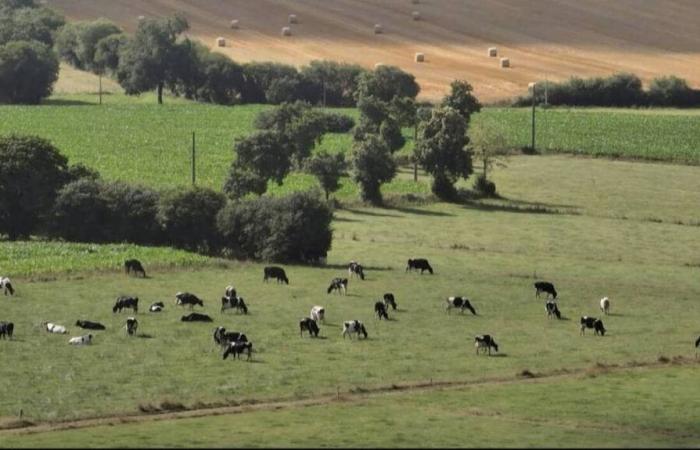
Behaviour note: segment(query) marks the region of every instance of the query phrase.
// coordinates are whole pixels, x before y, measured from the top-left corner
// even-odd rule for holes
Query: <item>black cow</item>
[[[397,306],[393,293],[385,293],[383,297],[384,304],[388,307],[391,306],[393,310],[397,310]]]
[[[205,322],[213,322],[212,318],[205,314],[195,313],[191,313],[190,315],[184,316],[181,317],[181,321],[186,322],[198,321]]]
[[[354,276],[352,275],[359,276],[363,281],[365,278],[363,270],[363,266],[355,261],[351,261],[349,264],[348,271],[350,277],[352,278]]]
[[[348,280],[347,278],[342,279],[340,278],[334,278],[328,288],[326,293],[330,294],[334,290],[336,290],[344,295],[346,295]]]
[[[420,270],[422,274],[426,270],[428,270],[430,274],[433,274],[433,270],[429,263],[427,259],[419,258],[417,259],[408,259],[406,271],[413,270]]]
[[[194,305],[199,305],[203,307],[203,301],[195,295],[188,292],[179,292],[175,294],[176,300],[176,305],[184,306],[186,304],[190,306],[190,309],[193,309]]]
[[[215,342],[219,345],[229,345],[227,343],[241,341],[239,342],[248,342],[247,336],[243,333],[234,331],[227,331],[226,328],[220,326],[215,329],[213,337]]]
[[[161,312],[164,308],[165,306],[163,302],[154,302],[156,303],[151,304],[149,308],[149,311],[152,312]]]
[[[247,314],[248,308],[242,297],[238,297],[234,295],[233,297],[225,296],[220,299],[222,304],[221,309],[221,313],[227,309],[231,309],[235,308],[236,309],[244,314]]]
[[[553,284],[549,282],[540,281],[533,284],[536,289],[536,297],[539,297],[540,292],[544,292],[552,296],[555,300],[557,297],[557,293],[555,289]]]
[[[383,301],[377,301],[374,306],[374,310],[380,320],[383,318],[387,320],[389,320],[388,311],[387,313],[387,308]]]
[[[138,323],[137,319],[133,317],[128,317],[126,323],[126,328],[128,335],[133,335],[135,334],[138,327]]]
[[[135,275],[141,274],[141,276],[145,278],[146,274],[144,269],[140,261],[136,259],[129,259],[124,262],[125,271],[127,275],[133,272]]]
[[[317,324],[313,319],[309,318],[305,318],[300,320],[299,324],[300,332],[300,337],[304,336],[303,335],[303,331],[307,330],[310,336],[318,337],[319,332],[319,328]]]
[[[458,308],[462,313],[465,309],[469,309],[473,315],[478,315],[468,299],[465,297],[454,296],[446,298],[446,310],[449,314],[452,308]]]
[[[75,325],[78,327],[85,329],[98,330],[106,330],[105,326],[100,323],[96,322],[93,322],[85,320],[77,320]]]
[[[138,297],[121,296],[117,298],[117,299],[115,304],[113,308],[113,313],[120,312],[125,308],[132,308],[135,314],[138,312]]]
[[[14,325],[12,322],[6,322],[2,321],[4,322],[0,322],[0,338],[5,339],[7,335],[11,340],[13,335]]]
[[[545,304],[545,309],[549,319],[553,316],[557,316],[557,319],[561,319],[561,314],[558,308],[557,303],[553,300],[548,300]]]
[[[498,352],[498,346],[494,339],[489,335],[477,335],[474,340],[476,351],[477,356],[480,349],[488,349],[488,354],[491,355],[491,348],[494,348],[495,351]]]
[[[234,359],[239,358],[240,360],[240,354],[247,351],[247,359],[250,360],[252,352],[252,342],[247,342],[237,341],[235,342],[230,342],[227,348],[223,354],[223,358],[225,361],[229,354],[232,354]]]
[[[283,268],[276,266],[268,266],[264,268],[264,279],[263,281],[267,282],[268,278],[275,278],[279,284],[279,282],[284,282],[285,284],[289,284],[289,281],[287,277]]]
[[[604,336],[606,331],[601,320],[594,317],[582,316],[580,320],[581,327],[580,330],[580,334],[585,334],[585,329],[590,328],[594,329],[596,335],[601,334],[599,335]]]

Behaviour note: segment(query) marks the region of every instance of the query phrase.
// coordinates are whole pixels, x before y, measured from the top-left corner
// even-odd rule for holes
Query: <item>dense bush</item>
[[[691,89],[685,80],[674,76],[654,78],[650,85],[648,91],[649,104],[654,106],[673,107],[690,107],[700,105],[700,91]]]
[[[325,131],[331,133],[347,133],[355,126],[355,122],[353,118],[349,116],[343,114],[335,113],[323,113],[323,119]]]
[[[489,180],[485,176],[481,175],[476,178],[474,185],[474,189],[483,196],[490,197],[496,196],[496,187],[495,183]]]
[[[367,71],[357,64],[350,64],[327,61],[311,61],[308,66],[302,67],[301,72],[300,95],[302,99],[312,104],[325,104],[325,106],[342,107],[348,107],[355,106],[355,96],[360,75]]]
[[[96,63],[95,59],[98,43],[103,39],[113,35],[118,36],[122,34],[122,30],[115,24],[105,19],[99,19],[89,22],[75,22],[67,24],[61,28],[57,35],[56,42],[56,47],[59,57],[78,69],[98,72],[102,69],[101,65]]]
[[[191,189],[176,191],[164,194],[161,200],[159,216],[168,244],[175,247],[207,253],[212,253],[219,249],[220,239],[216,224],[217,215],[224,205],[226,200],[223,194],[204,188]]]
[[[65,24],[65,19],[51,9],[37,6],[33,1],[13,0],[1,0],[0,5],[0,45],[12,41],[38,41],[50,47],[54,44],[54,32]]]
[[[58,77],[59,65],[57,58],[51,49],[42,43],[35,41],[14,41],[0,46],[0,103],[18,103],[37,104],[44,98],[49,96]]]

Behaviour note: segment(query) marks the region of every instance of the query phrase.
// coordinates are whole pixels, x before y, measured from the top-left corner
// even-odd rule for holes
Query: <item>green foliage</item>
[[[353,147],[351,158],[352,172],[352,179],[359,184],[361,200],[375,204],[382,204],[381,185],[393,179],[396,174],[397,167],[395,162],[387,145],[382,139],[375,135],[368,135],[364,140],[356,141]]]
[[[367,71],[360,66],[355,64],[340,63],[332,61],[311,61],[308,66],[302,67],[300,74],[303,81],[302,85],[303,89],[302,98],[312,104],[323,104],[327,106],[344,107],[350,107],[356,105],[354,96],[360,75]]]
[[[340,177],[345,173],[346,169],[345,155],[341,153],[331,154],[324,151],[318,153],[306,161],[305,170],[316,177],[325,193],[326,200],[328,200],[331,193],[337,191],[340,187]]]
[[[383,121],[379,129],[379,136],[386,144],[392,154],[403,147],[405,145],[406,141],[398,124],[395,120],[389,117]]]
[[[208,253],[218,250],[221,240],[216,227],[216,218],[226,201],[222,193],[203,188],[194,188],[186,190],[175,191],[164,195],[161,200],[159,216],[168,244],[174,247]]]
[[[5,44],[11,41],[38,41],[50,47],[54,45],[54,32],[65,24],[65,19],[54,11],[48,8],[42,7],[37,7],[32,2],[14,1],[7,1],[3,4],[0,4],[0,45]]]
[[[577,77],[572,77],[567,81],[559,83],[548,81],[546,87],[548,104],[553,105],[621,107],[642,106],[647,104],[647,97],[642,88],[642,82],[636,75],[628,73],[619,73],[606,78],[596,77],[584,79]],[[540,81],[535,84],[535,99],[537,103],[544,103],[545,91],[545,82]],[[514,101],[515,106],[526,106],[532,102],[532,92],[528,96],[519,98]]]
[[[286,91],[298,78],[298,73],[295,67],[278,63],[266,62],[251,62],[243,65],[243,70],[245,81],[245,88],[243,91],[243,101],[246,103],[272,103],[271,99],[274,95],[276,100],[280,102],[298,100],[293,94],[290,99]]]
[[[697,106],[700,102],[700,91],[690,88],[686,80],[673,76],[661,77],[653,79],[649,86],[647,94],[651,105],[669,107],[682,107]]]
[[[474,183],[474,189],[479,193],[484,196],[491,197],[496,196],[496,186],[494,182],[488,179],[482,174],[477,177]]]
[[[267,180],[271,179],[280,184],[291,169],[291,148],[289,143],[285,141],[283,135],[276,131],[258,131],[252,134],[237,140],[235,144],[235,150],[237,157],[231,164],[228,178],[224,185],[224,191],[233,198],[239,198],[251,192],[259,194],[264,193],[267,187]]]
[[[125,47],[128,41],[128,35],[121,33],[119,34],[113,34],[100,39],[96,44],[94,56],[94,65],[98,72],[107,72],[111,74],[115,74],[119,65],[119,56],[123,47]]]
[[[471,115],[480,111],[481,109],[481,105],[477,98],[472,94],[473,88],[467,81],[461,80],[455,80],[450,85],[451,91],[443,99],[441,105],[443,107],[450,107],[456,110],[464,119],[468,128]]]
[[[415,98],[420,91],[420,87],[415,81],[415,76],[393,66],[381,66],[372,71],[360,73],[356,95],[358,102],[361,98],[372,96],[381,101],[386,102],[390,102],[396,97],[404,97]]]
[[[338,113],[333,113],[323,112],[322,117],[325,131],[328,133],[347,133],[355,126],[355,122],[353,118],[347,115]]]
[[[118,54],[114,55],[114,47],[120,48],[125,42],[124,38],[119,39],[123,32],[119,27],[109,20],[101,18],[93,21],[69,23],[62,27],[56,39],[56,49],[61,58],[78,69],[101,73],[107,68],[115,69],[118,65]],[[113,37],[103,44],[99,62],[96,61],[96,54],[99,42],[107,37]]]
[[[37,104],[44,98],[49,96],[58,77],[59,63],[54,53],[44,44],[34,41],[14,41],[0,46],[0,103],[16,103]]]

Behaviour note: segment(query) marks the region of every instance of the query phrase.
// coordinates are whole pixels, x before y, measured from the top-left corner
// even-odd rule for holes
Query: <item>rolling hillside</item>
[[[408,0],[47,0],[47,4],[76,20],[107,17],[132,32],[140,15],[150,17],[184,11],[191,24],[190,34],[213,46],[217,35],[227,38],[227,47],[219,49],[238,61],[269,60],[302,65],[314,59],[331,59],[358,63],[368,68],[379,62],[398,66],[415,74],[422,87],[422,98],[441,97],[452,79],[463,78],[471,81],[482,101],[493,101],[524,93],[529,82],[538,79],[561,80],[573,75],[587,76],[629,71],[636,73],[646,82],[659,75],[674,74],[687,79],[694,86],[700,86],[700,34],[696,32],[700,17],[700,3],[694,0],[617,0],[613,2],[598,0],[423,0],[417,5]],[[500,69],[497,59],[486,56],[490,46],[498,47],[499,55],[511,58],[511,69]],[[291,12],[298,16],[300,23],[291,25],[293,36],[282,37],[280,31]],[[426,62],[417,64],[413,59],[416,52],[425,52]],[[372,30],[375,23],[382,24],[385,33],[376,35]],[[229,29],[232,18],[241,21],[239,30]],[[421,13],[421,21],[412,20],[412,11]]]

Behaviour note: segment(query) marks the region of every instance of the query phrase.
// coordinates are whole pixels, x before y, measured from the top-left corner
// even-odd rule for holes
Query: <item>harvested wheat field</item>
[[[48,4],[55,7],[72,19],[91,19],[103,16],[115,21],[129,31],[133,31],[141,15],[148,17],[167,15],[177,11],[183,11],[192,25],[189,34],[240,62],[270,60],[302,66],[313,59],[328,59],[359,63],[370,70],[378,62],[395,65],[416,75],[422,88],[421,97],[429,99],[441,96],[454,78],[469,79],[482,101],[493,101],[524,93],[529,82],[539,79],[561,80],[572,76],[606,75],[620,71],[634,72],[646,82],[659,75],[673,74],[686,79],[695,87],[700,86],[700,38],[697,26],[700,21],[700,2],[693,0],[514,0],[425,0],[416,5],[407,0],[48,0]],[[510,58],[510,68],[500,68],[499,57]],[[226,38],[226,47],[215,47],[215,37]],[[418,52],[426,54],[424,63],[415,63],[414,56]],[[292,36],[281,36],[282,26],[291,26]],[[498,47],[498,58],[488,57],[487,49]],[[375,35],[374,26],[381,22],[383,32]],[[296,14],[297,23],[289,24],[289,14]],[[238,29],[231,29],[231,20],[238,20]],[[413,11],[419,12],[421,20],[413,20]]]

